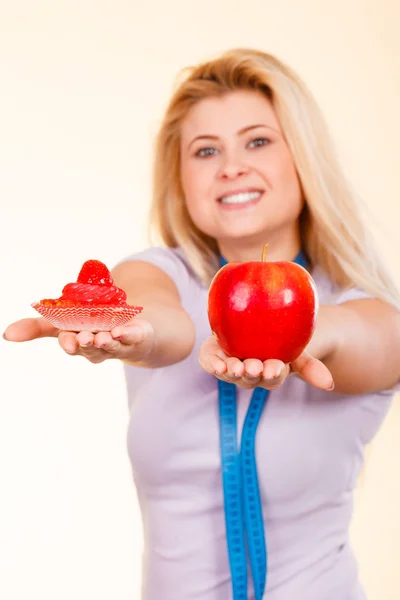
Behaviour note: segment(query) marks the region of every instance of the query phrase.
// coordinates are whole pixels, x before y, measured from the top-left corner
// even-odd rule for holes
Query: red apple
[[[208,296],[208,316],[211,328],[221,347],[228,355],[242,359],[256,358],[262,361],[273,358],[289,363],[298,357],[311,339],[315,326],[318,307],[318,298],[315,283],[306,269],[296,263],[287,261],[275,262],[265,262],[266,246],[265,245],[262,260],[241,263],[237,262],[228,263],[218,271],[211,283]]]

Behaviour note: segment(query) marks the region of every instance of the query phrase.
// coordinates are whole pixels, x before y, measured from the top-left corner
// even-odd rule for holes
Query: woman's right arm
[[[195,339],[195,330],[193,322],[181,305],[178,291],[172,279],[163,271],[150,263],[139,261],[127,261],[117,266],[112,273],[115,284],[126,291],[128,304],[144,306],[142,313],[123,326],[117,326],[110,332],[101,332],[94,334],[88,331],[74,332],[60,331],[41,318],[24,319],[10,325],[3,334],[6,340],[20,342],[44,337],[58,337],[60,346],[69,354],[83,356],[93,363],[98,363],[110,358],[115,358],[132,365],[147,368],[156,368],[166,366],[181,361],[189,355],[193,347]]]

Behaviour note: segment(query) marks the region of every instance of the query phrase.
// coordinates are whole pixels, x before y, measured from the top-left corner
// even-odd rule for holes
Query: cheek
[[[181,166],[181,179],[182,187],[189,210],[198,210],[202,206],[209,195],[213,180],[211,170],[206,163],[196,163],[192,162]]]
[[[273,178],[273,184],[276,188],[280,192],[294,203],[297,205],[301,205],[303,201],[303,196],[300,181],[294,164],[290,154],[286,154],[279,157],[274,164],[273,169],[273,173],[270,174]]]
[[[196,196],[196,193],[199,187],[200,182],[198,174],[198,169],[194,168],[189,164],[182,165],[181,174],[182,187],[186,198],[190,201],[193,196]]]
[[[299,188],[299,181],[296,169],[292,158],[290,154],[286,154],[281,160],[279,164],[280,168],[280,176],[283,183],[291,187],[295,188]]]
[[[205,197],[206,185],[205,178],[202,174],[200,169],[195,166],[186,164],[181,167],[181,183],[187,209],[190,217],[193,222],[198,228],[202,229],[207,204],[201,200]]]

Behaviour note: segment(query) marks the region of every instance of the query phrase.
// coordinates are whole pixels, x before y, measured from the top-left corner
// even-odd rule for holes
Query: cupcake
[[[55,327],[61,330],[77,331],[88,330],[94,333],[101,331],[109,331],[119,325],[123,325],[143,310],[141,306],[131,306],[127,304],[125,291],[115,286],[110,272],[104,263],[96,260],[88,260],[83,265],[80,271],[76,282],[66,284],[62,291],[61,297],[57,299],[44,299],[39,302],[32,303],[32,307],[36,310]]]

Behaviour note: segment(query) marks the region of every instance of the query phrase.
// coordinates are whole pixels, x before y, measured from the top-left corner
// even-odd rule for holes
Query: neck
[[[222,256],[229,262],[244,262],[257,261],[261,260],[264,245],[268,244],[266,255],[266,261],[292,261],[301,249],[301,240],[299,230],[296,233],[286,237],[281,234],[266,234],[263,239],[251,240],[242,239],[238,240],[234,239],[224,239],[218,241],[219,250]]]

